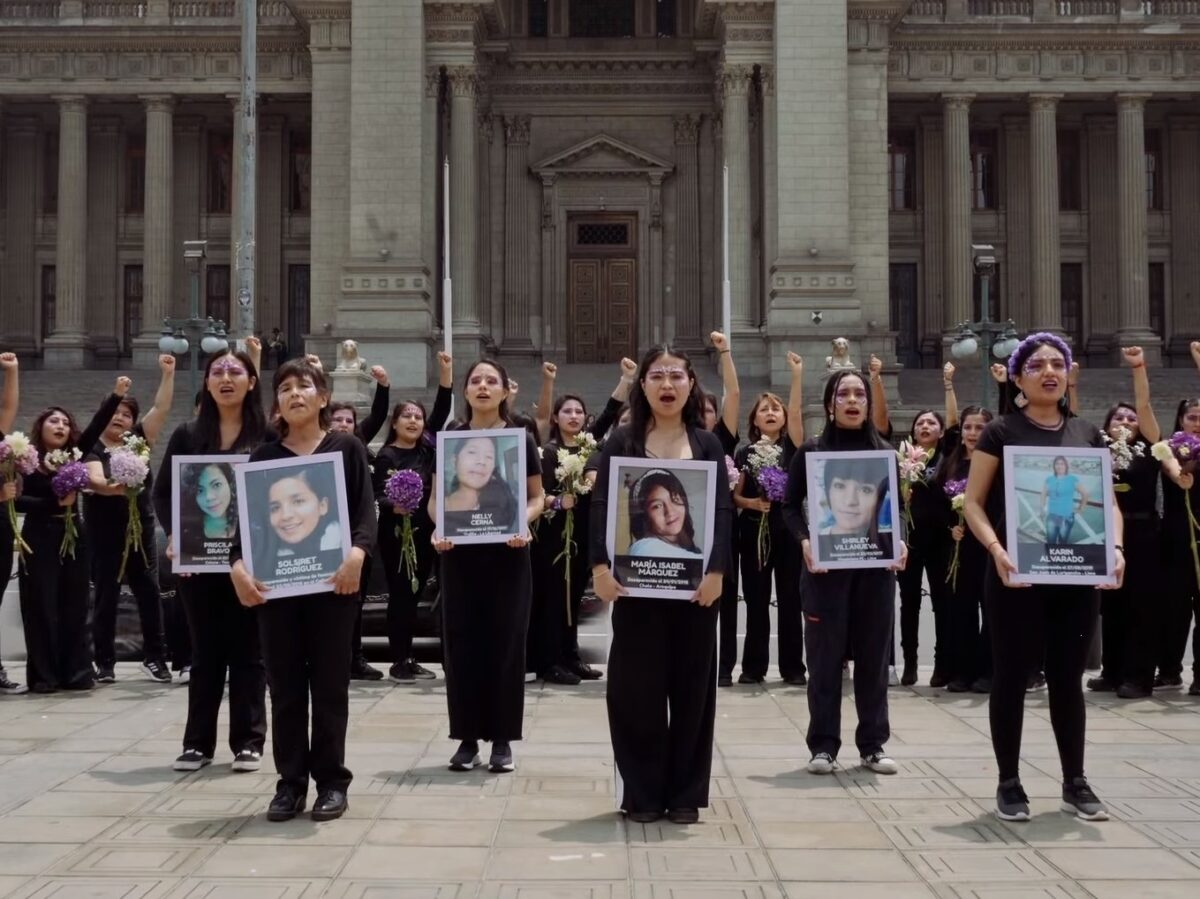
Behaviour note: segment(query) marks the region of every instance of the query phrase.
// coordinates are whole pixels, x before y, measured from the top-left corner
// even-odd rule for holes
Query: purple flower
[[[952,498],[964,493],[967,483],[966,479],[948,480],[945,484],[943,489],[947,497]]]
[[[141,456],[133,451],[122,449],[116,449],[110,453],[110,479],[113,483],[122,485],[128,488],[139,488],[143,486],[149,474],[149,467],[147,461]]]
[[[75,461],[63,465],[54,475],[51,482],[52,489],[57,497],[62,498],[70,494],[87,488],[90,484],[86,466],[81,462]]]
[[[16,457],[16,469],[23,475],[30,475],[37,471],[40,461],[38,453],[30,448],[30,451],[20,456]]]
[[[1068,370],[1070,370],[1073,359],[1069,345],[1059,336],[1049,332],[1037,332],[1027,336],[1018,346],[1010,356],[1007,363],[1009,379],[1015,379],[1019,373],[1017,360],[1024,355],[1030,355],[1028,347],[1043,344],[1049,344],[1062,353]]]
[[[740,478],[740,474],[733,459],[727,454],[725,458],[726,473],[731,489],[735,489]]]
[[[400,514],[409,515],[419,507],[423,496],[423,484],[419,472],[405,469],[391,473],[385,485],[385,495],[391,504],[400,509]]]
[[[0,440],[0,462],[4,461],[11,454],[11,447],[5,442]]]
[[[773,466],[766,466],[759,470],[756,477],[759,485],[766,499],[772,502],[779,502],[784,500],[786,494],[787,480],[787,474],[780,468]]]

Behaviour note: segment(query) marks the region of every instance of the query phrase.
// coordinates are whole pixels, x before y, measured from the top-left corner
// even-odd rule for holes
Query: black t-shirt
[[[1055,447],[1105,447],[1099,428],[1077,417],[1065,417],[1061,428],[1048,430],[1035,425],[1021,412],[1002,415],[988,424],[979,439],[976,452],[981,452],[1000,460],[986,502],[986,511],[1001,545],[1006,545],[1005,487],[1003,457],[1004,446]]]
[[[89,528],[95,533],[97,528],[119,528],[123,532],[128,518],[128,501],[125,495],[109,496],[89,493],[84,500],[84,516]],[[155,514],[152,502],[153,482],[153,471],[148,475],[143,489],[138,495],[136,502],[144,528],[148,528]],[[85,457],[84,462],[100,461],[106,481],[111,477],[111,458],[106,444],[100,440]],[[146,439],[142,424],[138,423],[132,430],[135,437]]]
[[[1119,489],[1115,494],[1118,505],[1125,518],[1144,521],[1157,519],[1157,485],[1161,467],[1160,463],[1151,456],[1149,443],[1140,437],[1134,444],[1141,447],[1142,456],[1134,456],[1128,468],[1119,472],[1114,472],[1114,481],[1116,485],[1127,485],[1129,489]]]
[[[422,481],[422,498],[420,506],[413,514],[413,520],[418,528],[426,527],[425,533],[431,533],[431,524],[428,513],[428,507],[436,464],[436,452],[433,446],[426,443],[424,436],[413,448],[404,448],[389,444],[381,448],[375,458],[373,468],[374,493],[379,503],[381,519],[394,515],[391,503],[386,499],[385,486],[393,471],[411,470],[418,473]]]
[[[735,465],[744,475],[741,494],[744,498],[755,499],[761,497],[761,489],[753,473],[747,466],[748,460],[755,444],[748,444],[738,449],[735,456]],[[779,466],[785,473],[789,470],[792,458],[797,449],[786,431],[781,437],[782,455]],[[740,514],[751,517],[756,523],[762,515],[757,510],[741,509]],[[780,515],[778,523],[782,524],[782,501],[773,504],[771,516]]]

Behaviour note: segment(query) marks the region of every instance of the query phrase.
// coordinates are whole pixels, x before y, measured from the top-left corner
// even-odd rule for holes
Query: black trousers
[[[1152,690],[1155,669],[1156,619],[1155,612],[1162,600],[1160,573],[1161,553],[1158,530],[1153,522],[1146,520],[1127,520],[1124,539],[1126,566],[1123,584],[1119,591],[1101,591],[1102,660],[1102,677],[1114,685],[1128,683]]]
[[[272,749],[280,786],[289,785],[304,794],[311,776],[318,789],[346,790],[353,778],[345,763],[351,652],[350,640],[359,603],[357,597],[323,593],[270,600],[256,611],[271,699]],[[311,740],[308,727],[310,699],[312,720]]]
[[[947,611],[949,599],[949,587],[945,579],[952,551],[952,539],[947,528],[930,524],[917,527],[909,533],[909,555],[905,570],[897,575],[901,599],[900,624],[902,653],[905,664],[917,664],[919,624],[922,597],[922,574],[927,575],[935,628],[934,669],[940,673],[945,672],[950,654],[949,617]]]
[[[451,739],[465,740],[510,741],[522,739],[524,699],[525,644],[531,604],[530,550],[490,544],[457,547],[441,555],[444,658]]]
[[[255,611],[240,605],[228,574],[200,574],[180,579],[180,590],[188,621],[192,647],[192,669],[188,687],[188,713],[183,742],[184,749],[195,749],[210,757],[214,754],[217,740],[217,721],[228,671],[229,691],[229,747],[235,753],[246,748],[261,752],[265,743],[266,729],[265,693],[266,675],[260,651],[258,624]]]
[[[87,548],[81,533],[74,558],[59,559],[59,550],[64,529],[60,521],[32,521],[28,518],[22,534],[32,550],[21,564],[19,574],[19,593],[27,655],[27,684],[31,690],[87,686],[94,680],[87,622],[89,599]]]
[[[124,541],[124,529],[97,527],[89,528],[89,541],[94,601],[92,632],[95,662],[100,667],[111,667],[116,663],[115,636],[121,583],[119,577]],[[153,660],[163,661],[166,657],[162,603],[158,585],[156,557],[153,538],[155,523],[153,517],[143,519],[143,553],[131,548],[126,564],[124,577],[136,599],[143,638],[143,658],[148,661]]]
[[[842,665],[848,654],[854,659],[853,682],[858,722],[855,739],[861,757],[882,749],[890,736],[888,709],[888,668],[894,616],[895,575],[883,569],[841,569],[815,575],[804,570],[801,588],[804,596],[809,679],[807,695],[810,720],[806,742],[811,754],[825,752],[836,758],[841,747]]]
[[[778,663],[781,677],[787,679],[805,674],[803,620],[801,608],[798,563],[801,555],[778,514],[768,517],[769,548],[760,567],[758,547],[759,516],[743,513],[738,519],[739,547],[742,588],[747,608],[747,630],[743,646],[742,671],[754,677],[765,678],[769,664],[770,602],[773,575],[777,604]]]
[[[525,640],[525,672],[540,675],[547,671],[554,663],[557,654],[547,642],[549,606],[549,588],[553,555],[547,533],[547,522],[539,520],[534,538],[529,548],[531,572],[531,592],[530,607]]]
[[[730,676],[736,664],[738,655],[738,638],[737,634],[739,590],[739,579],[738,575],[740,558],[738,547],[737,529],[735,525],[731,535],[730,567],[723,580],[721,597],[718,602],[719,628],[719,642],[718,671],[721,675]]]
[[[980,678],[990,678],[992,674],[991,641],[988,617],[983,600],[984,580],[990,568],[990,560],[985,550],[968,530],[960,543],[959,568],[955,581],[950,585],[949,616],[949,651],[950,666],[947,673],[952,679],[971,683]]]
[[[993,746],[1001,780],[1018,777],[1025,697],[1028,677],[1044,658],[1051,723],[1059,751],[1064,781],[1083,775],[1086,716],[1082,680],[1086,659],[1097,623],[1099,602],[1096,591],[1089,587],[1035,585],[1023,588],[1005,588],[995,572],[994,564],[989,564],[984,591],[991,632],[994,670],[989,712]]]
[[[411,659],[417,609],[436,555],[430,543],[430,532],[419,530],[414,534],[414,546],[416,550],[416,590],[412,586],[412,580],[402,562],[400,537],[394,532],[400,519],[393,514],[381,509],[378,531],[377,544],[380,563],[383,567],[388,587],[387,624],[391,664],[399,664]]]
[[[177,672],[192,665],[192,654],[191,639],[181,589],[177,583],[176,589],[173,595],[169,593],[162,596],[166,640],[172,669]]]
[[[677,808],[708,807],[716,702],[715,664],[717,609],[682,600],[625,597],[614,603],[612,614],[613,639],[609,659],[607,701],[610,731],[621,789],[621,808],[629,812],[651,812]]]
[[[542,523],[542,534],[546,536],[547,555],[542,586],[543,602],[542,626],[543,632],[540,640],[548,666],[567,665],[580,661],[578,641],[578,623],[583,594],[589,577],[588,554],[588,531],[585,514],[575,516],[573,541],[575,545],[570,561],[570,590],[567,589],[566,576],[568,561],[564,559],[555,560],[564,550],[564,513],[559,512],[551,521]]]
[[[359,659],[364,657],[362,642],[362,626],[363,606],[366,599],[372,564],[372,554],[367,554],[364,559],[360,582],[360,590],[354,604],[356,610],[352,626],[350,638],[351,655],[353,659]]]
[[[4,516],[5,525],[0,528],[0,605],[3,600],[3,595],[6,590],[12,574],[12,555],[11,548],[13,544],[12,530],[7,527],[7,510],[0,504],[0,515]],[[2,660],[0,660],[0,672],[4,671]]]
[[[1160,675],[1181,676],[1188,637],[1194,618],[1196,625],[1192,636],[1193,654],[1193,676],[1200,679],[1200,587],[1197,583],[1194,561],[1188,541],[1174,536],[1166,545],[1166,567],[1168,579],[1164,587],[1159,615],[1159,649],[1158,666]]]

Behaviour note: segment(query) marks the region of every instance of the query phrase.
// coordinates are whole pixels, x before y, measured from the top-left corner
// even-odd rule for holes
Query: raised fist
[[[729,342],[726,335],[719,331],[713,331],[710,335],[710,340],[715,349],[719,352],[723,352],[729,349]]]
[[[176,370],[177,361],[174,355],[170,354],[161,354],[159,357],[159,366],[163,374],[173,374]]]
[[[125,397],[132,385],[132,380],[127,376],[119,376],[116,380],[113,392],[120,397]]]
[[[390,386],[388,374],[385,368],[379,364],[371,367],[370,372],[370,376],[385,388]]]

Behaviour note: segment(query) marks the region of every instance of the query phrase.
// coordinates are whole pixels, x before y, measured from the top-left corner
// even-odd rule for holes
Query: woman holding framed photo
[[[1029,802],[1019,780],[1019,764],[1025,696],[1029,673],[1039,665],[1043,649],[1053,731],[1059,748],[1063,776],[1062,809],[1087,820],[1107,820],[1107,812],[1083,775],[1086,722],[1082,677],[1098,614],[1099,602],[1094,588],[1074,585],[1019,585],[1013,580],[1018,568],[1006,545],[1006,511],[1003,460],[1005,446],[1064,448],[1105,446],[1098,428],[1070,415],[1066,396],[1072,360],[1069,346],[1055,334],[1037,332],[1023,340],[1008,360],[1008,378],[1019,391],[1015,399],[1016,411],[998,417],[985,428],[971,461],[964,508],[967,524],[993,560],[984,583],[984,599],[991,631],[994,669],[989,711],[993,746],[999,770],[996,815],[1003,820],[1026,821],[1030,818]],[[1117,585],[1125,572],[1122,517],[1113,501]]]
[[[241,555],[246,536],[240,533],[231,550],[231,580],[243,607],[258,608],[258,620],[272,702],[273,755],[280,782],[267,811],[268,821],[288,821],[305,808],[309,777],[316,782],[317,796],[311,812],[314,822],[340,818],[348,808],[347,790],[353,776],[345,764],[345,742],[348,719],[348,688],[352,659],[351,640],[364,558],[376,538],[376,512],[365,445],[349,433],[330,431],[328,382],[322,369],[305,360],[291,360],[277,368],[273,384],[280,439],[260,446],[250,454],[251,463],[333,453],[341,454],[352,545],[329,580],[330,590],[270,600],[270,590],[249,571]],[[296,546],[319,553],[328,539],[329,506],[336,501],[332,488],[304,478],[305,469],[296,467],[272,483],[266,513],[281,550]],[[312,722],[311,741],[308,727],[310,698]]]
[[[615,603],[612,614],[613,639],[609,658],[607,704],[617,772],[622,787],[621,807],[633,822],[654,822],[664,814],[675,823],[696,823],[700,808],[707,807],[715,715],[717,603],[728,566],[733,514],[727,479],[717,477],[712,552],[693,601],[624,596],[625,590],[615,578],[607,546],[608,486],[613,457],[713,461],[723,473],[725,452],[718,437],[704,428],[701,391],[689,358],[681,351],[662,346],[651,349],[642,359],[630,397],[631,421],[617,430],[603,448],[592,502],[590,552],[595,591],[602,600]]]

